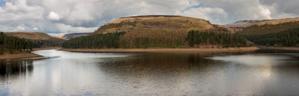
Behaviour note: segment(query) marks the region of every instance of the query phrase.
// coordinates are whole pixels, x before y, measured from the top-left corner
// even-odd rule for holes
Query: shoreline
[[[23,60],[21,59],[34,60],[39,60],[48,58],[37,54],[34,54],[33,51],[46,50],[54,49],[58,49],[58,50],[62,48],[58,47],[48,47],[46,48],[34,48],[32,52],[28,53],[24,52],[17,53],[7,54],[9,53],[0,54],[0,60],[10,60],[19,59]]]
[[[32,53],[16,53],[12,54],[1,54],[0,56],[0,60],[8,60],[21,59],[36,60],[44,59],[46,57],[43,57],[43,56]]]
[[[63,51],[74,52],[92,53],[199,53],[204,52],[202,53],[211,52],[245,52],[251,52],[259,50],[259,48],[257,47],[241,47],[239,48],[157,48],[139,49],[63,49],[65,48],[59,49]]]
[[[45,50],[58,49],[58,50],[62,48],[60,47],[48,47],[44,48],[34,48],[33,51]]]
[[[53,47],[49,48],[42,48],[34,49],[34,51],[43,50],[55,49],[63,51],[73,52],[92,53],[237,53],[263,51],[268,52],[266,51],[273,52],[299,52],[299,47],[250,47],[230,48],[159,48],[135,49],[66,49],[58,47]],[[0,60],[6,60],[21,59],[25,59],[36,60],[45,59],[46,57],[32,53],[16,53],[14,54],[1,54],[0,56]]]

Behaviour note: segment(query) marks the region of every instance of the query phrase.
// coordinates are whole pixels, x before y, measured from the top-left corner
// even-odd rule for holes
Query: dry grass
[[[230,31],[222,27],[215,25],[211,24],[209,21],[201,19],[189,17],[166,15],[151,15],[147,16],[139,16],[125,17],[113,20],[109,23],[103,26],[96,31],[95,34],[104,34],[114,32],[126,32],[125,35],[120,38],[120,43],[119,45],[123,48],[147,48],[138,46],[143,44],[141,43],[148,44],[145,46],[154,47],[160,47],[177,48],[181,48],[188,47],[188,45],[185,39],[186,39],[188,32],[193,29],[204,32],[216,31],[214,32],[225,31],[225,32]],[[147,39],[145,40],[140,40],[142,39]],[[151,42],[146,42],[149,41]]]
[[[125,17],[113,20],[113,21],[105,25],[98,29],[95,33],[99,34],[100,33],[106,33],[118,31],[133,32],[141,32],[145,30],[146,30],[149,32],[157,31],[158,30],[160,32],[159,30],[166,30],[175,32],[175,31],[179,30],[187,32],[191,29],[206,30],[210,30],[215,28],[218,27],[212,24],[208,21],[201,19],[193,18],[189,17],[175,16],[134,16],[132,17]]]
[[[36,54],[30,53],[17,53],[15,54],[4,54],[0,55],[0,60],[3,59],[1,60],[6,59],[41,59],[45,57]]]
[[[45,33],[39,32],[6,32],[8,33],[4,33],[10,36],[14,36],[15,37],[27,39],[32,40],[59,40],[57,41],[61,40],[62,40],[62,39],[54,37],[51,36]]]

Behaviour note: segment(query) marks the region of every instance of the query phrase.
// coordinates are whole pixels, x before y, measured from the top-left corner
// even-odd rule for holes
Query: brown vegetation
[[[162,16],[158,15],[156,16],[141,16],[125,17],[113,20],[113,21],[101,27],[95,32],[96,34],[113,32],[117,31],[132,32],[142,32],[146,30],[148,31],[146,32],[152,32],[157,31],[162,32],[166,30],[175,32],[176,31],[182,31],[186,32],[191,29],[206,30],[214,29],[218,27],[212,24],[208,21],[201,19],[193,18],[189,17],[175,16]]]
[[[49,47],[54,47],[52,46],[56,47],[61,45],[64,40],[63,39],[51,36],[45,33],[39,32],[6,32],[5,34],[9,36],[17,37],[20,38],[29,40],[33,41],[34,45],[33,46],[34,48]]]
[[[297,22],[292,22],[284,23],[273,25],[265,25],[259,26],[257,25],[244,28],[240,31],[237,33],[248,36],[255,35],[262,35],[276,33],[282,32],[286,32],[287,30],[298,29],[299,27],[299,21],[295,21]]]
[[[237,21],[236,23],[224,25],[227,27],[236,28],[244,28],[253,26],[257,26],[270,25],[276,25],[286,23],[297,22],[299,21],[299,17],[295,18],[290,18],[276,19],[260,20],[247,20]]]
[[[54,37],[51,36],[45,33],[39,32],[6,32],[8,33],[4,33],[7,34],[9,36],[13,36],[15,37],[27,39],[34,40],[59,40],[57,41],[61,40],[62,40],[62,39]]]
[[[45,57],[36,54],[30,53],[16,53],[12,54],[1,54],[0,56],[0,60],[3,59],[34,59],[34,60],[38,59],[42,59]]]
[[[138,16],[124,17],[117,19],[113,20],[109,23],[99,28],[94,34],[104,34],[116,32],[125,32],[124,36],[121,36],[119,44],[121,48],[145,48],[149,47],[152,48],[182,48],[189,47],[186,40],[189,30],[197,30],[201,32],[230,32],[229,30],[223,27],[216,25],[211,24],[210,22],[205,20],[196,18],[179,16],[165,15],[150,15],[148,16]]]

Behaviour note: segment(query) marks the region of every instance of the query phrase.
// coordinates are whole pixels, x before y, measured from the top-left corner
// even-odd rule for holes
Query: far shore
[[[0,60],[10,59],[8,60],[17,59],[24,59],[37,60],[46,58],[44,57],[43,56],[31,53],[15,53],[13,54],[1,54],[0,56]]]
[[[44,48],[34,48],[33,51],[46,50],[57,49],[61,49],[61,47],[46,47]]]
[[[63,51],[75,52],[92,53],[196,53],[213,52],[251,52],[256,51],[260,48],[254,47],[242,47],[238,48],[155,48],[137,49],[63,49],[59,49]]]
[[[259,49],[264,50],[272,50],[276,51],[289,52],[299,52],[299,47],[262,47]]]
[[[47,48],[44,48],[34,49],[34,51],[43,50],[57,49],[57,50],[73,52],[92,53],[225,53],[227,52],[232,53],[236,53],[253,52],[261,50],[264,51],[264,50],[267,51],[268,50],[272,52],[274,49],[274,52],[278,51],[279,52],[299,52],[299,47],[250,47],[230,48],[156,48],[136,49],[68,49],[57,47],[51,47]],[[1,54],[0,56],[0,60],[9,59],[27,59],[36,60],[43,59],[46,57],[32,53],[17,53],[13,54]]]

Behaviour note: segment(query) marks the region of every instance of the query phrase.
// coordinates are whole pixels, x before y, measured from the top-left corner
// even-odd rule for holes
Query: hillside
[[[247,36],[254,35],[262,35],[274,33],[284,32],[288,30],[297,29],[299,28],[299,21],[296,21],[292,22],[284,23],[273,25],[262,25],[260,26],[256,25],[248,27],[242,28],[243,29],[237,32],[244,35],[249,35]]]
[[[270,33],[261,35],[248,35],[247,38],[252,41],[259,45],[269,46],[278,47],[299,47],[299,28],[295,29],[291,29],[279,32],[274,33]]]
[[[4,33],[7,34],[9,36],[13,36],[15,37],[27,39],[34,40],[59,40],[57,41],[61,40],[62,40],[62,39],[54,37],[51,36],[45,33],[39,32],[6,32],[8,33]]]
[[[33,45],[34,48],[49,47],[51,47],[60,46],[64,40],[59,38],[53,37],[45,33],[39,32],[6,32],[5,34],[9,36],[18,37],[18,38],[27,39],[33,41],[34,44]]]
[[[171,16],[156,15],[152,16],[140,16],[124,17],[117,19],[112,20],[110,23],[106,24],[101,27],[90,36],[87,36],[71,39],[69,41],[65,42],[63,47],[68,48],[179,48],[198,47],[213,48],[232,47],[236,47],[247,46],[247,42],[243,39],[225,28],[217,25],[212,24],[208,21],[201,19],[179,16]],[[204,35],[211,38],[198,39],[197,35],[191,36],[192,33],[200,35]],[[234,42],[239,44],[231,46]]]
[[[297,18],[290,18],[276,19],[260,20],[244,20],[238,21],[232,24],[228,24],[224,26],[226,27],[233,28],[244,28],[253,26],[257,26],[270,25],[277,25],[285,23],[299,22],[299,17],[295,17]]]
[[[110,23],[106,24],[98,29],[95,33],[99,34],[100,33],[106,33],[118,31],[131,32],[138,32],[145,31],[146,29],[147,32],[160,31],[160,32],[165,31],[170,31],[177,32],[182,31],[186,32],[191,29],[205,30],[209,30],[217,28],[217,26],[210,23],[209,21],[201,19],[188,17],[178,16],[173,16],[155,15],[152,15],[148,16],[138,16],[124,17],[112,20]]]
[[[256,21],[251,21],[250,26],[244,27],[246,26],[238,27],[238,30],[236,30],[238,34],[245,37],[249,40],[253,42],[258,45],[271,46],[284,47],[286,46],[291,47],[298,46],[299,42],[299,18],[289,18],[285,19],[276,19],[272,20]]]
[[[16,37],[8,36],[2,32],[0,32],[0,55],[7,53],[13,53],[17,52],[15,53],[22,52],[29,52],[31,51],[33,46],[33,42],[30,41],[32,40],[25,39],[21,39]]]

